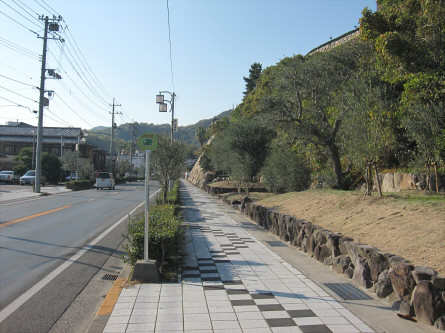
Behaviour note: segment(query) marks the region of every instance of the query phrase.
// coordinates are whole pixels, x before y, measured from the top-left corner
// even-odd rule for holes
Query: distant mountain
[[[200,121],[195,124],[186,126],[178,126],[178,132],[174,133],[175,138],[181,140],[190,145],[195,145],[199,148],[199,144],[196,138],[196,129],[199,127],[203,127],[207,129],[214,120],[219,119],[225,116],[229,116],[232,110],[227,110],[210,119],[205,119]],[[87,142],[91,143],[107,151],[109,150],[110,146],[111,127],[98,126],[91,129],[88,132]],[[157,134],[161,133],[170,134],[171,125],[167,124],[157,125],[145,123],[136,123],[137,137],[142,133],[149,132]],[[130,122],[119,126],[114,132],[114,139],[116,143],[122,141],[128,142],[131,141],[131,127]]]
[[[105,126],[96,126],[98,127],[94,127],[90,129],[90,131],[99,130],[103,130],[108,128]]]

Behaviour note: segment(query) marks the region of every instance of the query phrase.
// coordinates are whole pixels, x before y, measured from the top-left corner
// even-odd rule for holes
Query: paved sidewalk
[[[250,232],[247,222],[238,223],[230,215],[226,206],[187,182],[182,182],[181,194],[185,207],[185,220],[189,227],[186,234],[186,257],[183,264],[181,282],[136,285],[123,289],[105,328],[104,332],[245,332],[318,332],[418,332],[418,327],[414,330],[407,330],[407,324],[395,316],[392,328],[375,330],[371,328],[349,310],[346,303],[338,301],[306,276],[299,270],[284,260]],[[336,274],[322,267],[329,274]],[[373,309],[380,306],[367,306]],[[356,306],[361,306],[357,300]]]
[[[1,187],[0,194],[0,199],[1,203],[13,200],[19,200],[37,197],[44,195],[50,195],[70,192],[73,190],[66,189],[64,185],[57,185],[41,186],[41,193],[34,193],[32,186],[28,185],[24,186],[15,185],[9,186],[7,191],[4,186]]]

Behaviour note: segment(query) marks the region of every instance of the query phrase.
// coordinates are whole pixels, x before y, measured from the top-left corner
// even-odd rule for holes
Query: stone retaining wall
[[[431,178],[429,182],[427,182],[427,177],[423,174],[418,174],[400,173],[387,173],[379,175],[380,183],[382,188],[382,192],[398,192],[404,190],[408,190],[412,189],[423,190],[427,189],[427,183],[429,183],[429,190],[434,191],[436,190],[436,181],[434,172],[431,173]],[[439,190],[442,191],[444,190],[445,179],[445,175],[439,175]],[[375,185],[373,190],[376,190]],[[374,182],[375,184],[375,177]]]
[[[423,266],[414,266],[408,261],[398,256],[381,251],[377,248],[364,244],[355,242],[352,238],[322,228],[307,221],[283,214],[246,200],[234,202],[230,202],[225,198],[225,202],[239,208],[253,221],[265,229],[278,236],[283,240],[298,248],[314,259],[326,265],[330,265],[337,273],[345,275],[380,298],[392,302],[399,307],[399,312],[403,315],[414,317],[419,321],[431,325],[435,325],[437,329],[445,330],[445,277],[441,277],[431,268]]]

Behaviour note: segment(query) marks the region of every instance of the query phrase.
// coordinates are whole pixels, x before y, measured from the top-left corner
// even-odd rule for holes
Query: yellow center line
[[[13,220],[3,223],[0,224],[0,228],[4,227],[18,223],[34,218],[49,214],[55,212],[71,207],[73,205],[66,205],[66,206],[43,212],[32,215],[17,219]]]

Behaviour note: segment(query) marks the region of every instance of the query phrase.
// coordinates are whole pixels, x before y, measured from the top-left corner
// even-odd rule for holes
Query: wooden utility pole
[[[113,97],[113,104],[110,104],[111,107],[112,105],[112,112],[109,113],[112,114],[111,136],[110,145],[110,155],[109,168],[109,172],[113,173],[113,160],[112,162],[113,156],[113,150],[114,132],[114,128],[116,128],[117,127],[114,121],[114,118],[115,114],[122,114],[122,112],[115,112],[115,107],[117,106],[121,106],[121,104],[115,104],[115,100]]]

